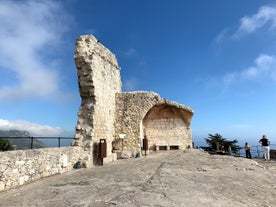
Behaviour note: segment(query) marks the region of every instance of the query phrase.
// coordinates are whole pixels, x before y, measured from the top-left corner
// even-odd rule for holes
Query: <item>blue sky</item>
[[[76,70],[73,58],[76,37],[85,34],[92,34],[116,55],[120,66],[123,85],[123,91],[153,91],[159,93],[161,97],[189,106],[195,111],[191,126],[195,143],[202,144],[209,133],[218,133],[231,140],[238,139],[240,144],[246,141],[255,146],[263,134],[267,134],[272,143],[276,143],[275,119],[276,115],[276,1],[241,0],[185,0],[81,0],[66,0],[62,1],[54,0],[37,1],[33,0],[0,0],[0,129],[12,129],[27,130],[34,136],[73,136],[80,102]]]

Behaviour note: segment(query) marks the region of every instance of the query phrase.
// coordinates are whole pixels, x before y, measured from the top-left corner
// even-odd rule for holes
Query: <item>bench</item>
[[[157,143],[156,145],[155,143],[156,149],[156,151],[163,150],[179,150],[180,148],[180,144],[171,143],[167,144],[161,143]]]

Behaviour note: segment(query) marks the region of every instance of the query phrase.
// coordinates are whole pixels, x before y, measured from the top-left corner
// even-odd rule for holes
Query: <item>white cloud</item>
[[[271,78],[271,79],[275,81],[273,74],[275,73],[276,69],[276,57],[264,54],[262,54],[253,62],[255,62],[254,66],[249,67],[248,69],[244,70],[242,74],[243,78],[249,79],[253,79],[257,78],[261,76],[267,76]]]
[[[261,7],[257,13],[252,15],[253,16],[246,16],[240,19],[240,25],[237,31],[233,36],[234,38],[238,38],[243,35],[256,32],[257,30],[262,28],[263,27],[267,24],[270,23],[270,28],[274,29],[276,26],[276,6],[275,5],[271,6],[265,6]]]
[[[24,120],[8,120],[0,119],[0,130],[20,130],[27,131],[33,136],[44,136],[48,137],[61,136],[64,132],[64,130],[62,128],[58,127],[54,127],[47,125],[41,125],[34,123],[29,122]]]
[[[27,98],[33,96],[48,97],[59,91],[59,81],[57,69],[53,66],[56,60],[49,60],[48,56],[59,45],[62,33],[66,30],[65,25],[65,20],[71,19],[57,2],[52,0],[38,1],[34,0],[18,1],[14,1],[2,0],[0,6],[0,56],[0,74],[7,70],[5,74],[8,75],[8,82],[0,84],[0,100],[11,99],[16,99]]]
[[[258,81],[263,80],[276,82],[276,56],[269,55],[265,54],[260,54],[255,60],[253,66],[251,66],[245,69],[238,72],[229,73],[224,76],[223,80],[225,85],[228,85],[233,83],[237,81]]]

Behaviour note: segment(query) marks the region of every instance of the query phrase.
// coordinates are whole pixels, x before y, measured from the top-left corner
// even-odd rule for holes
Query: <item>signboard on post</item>
[[[123,143],[123,139],[125,139],[126,134],[122,134],[124,133],[120,134],[119,133],[119,137],[122,141],[122,150],[123,152],[123,147],[124,147]]]

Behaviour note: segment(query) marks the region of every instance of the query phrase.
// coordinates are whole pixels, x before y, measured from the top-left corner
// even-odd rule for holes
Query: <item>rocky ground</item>
[[[241,207],[246,206],[255,207],[276,207],[276,162],[272,160],[268,162],[261,160],[253,160],[237,157],[222,155],[212,155],[196,150],[185,150],[187,151],[174,150],[150,154],[149,156],[124,160],[90,169],[79,169],[65,174],[53,176],[15,189],[0,193],[0,206],[73,206],[87,206],[100,207],[111,206],[144,207],[197,206],[227,207],[230,206]]]

